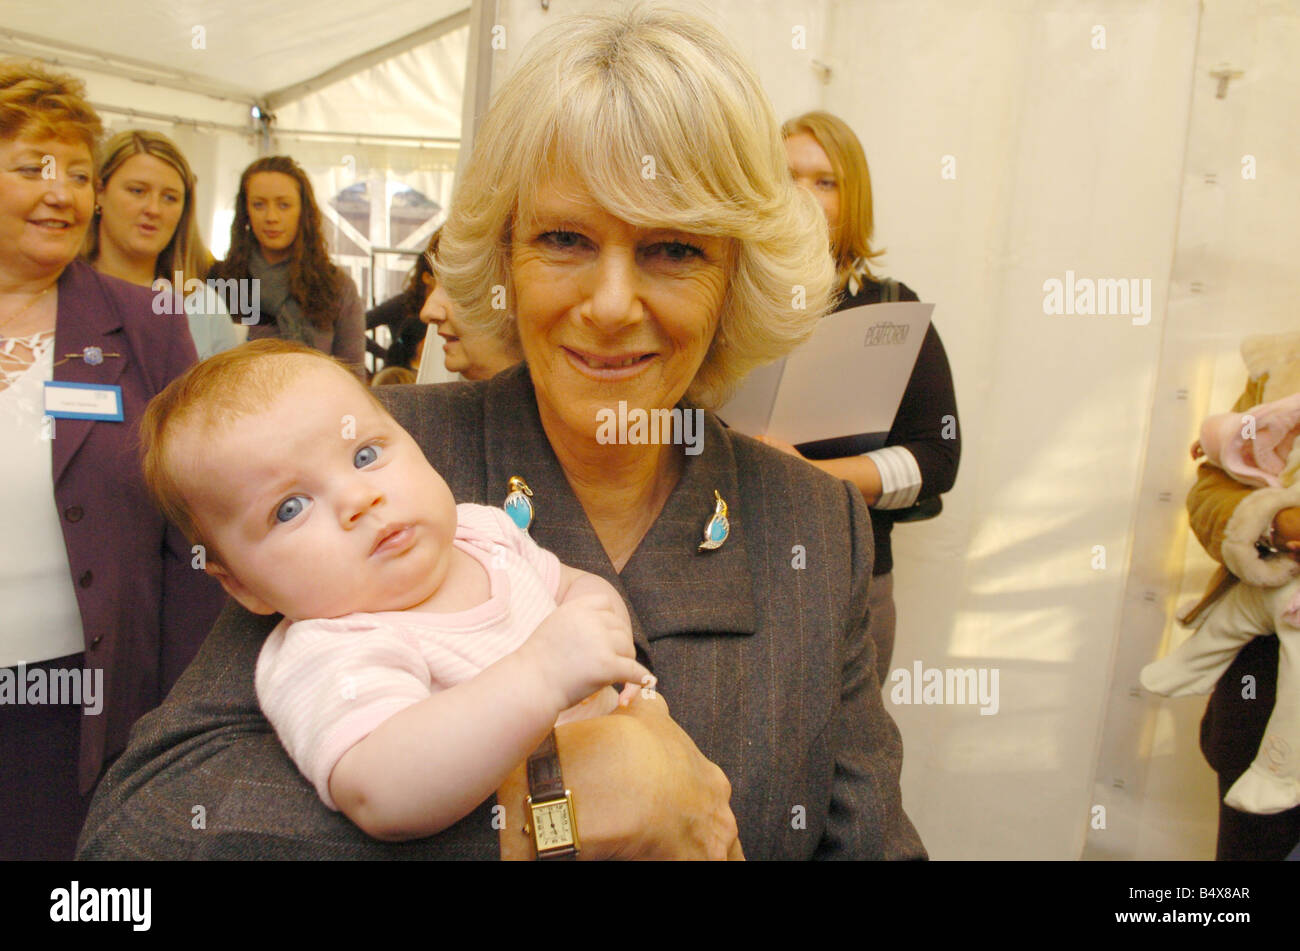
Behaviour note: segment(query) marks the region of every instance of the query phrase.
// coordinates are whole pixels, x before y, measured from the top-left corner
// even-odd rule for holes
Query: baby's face
[[[434,594],[448,573],[457,520],[453,495],[410,436],[387,414],[379,410],[344,372],[325,364],[310,365],[262,412],[245,417],[212,433],[183,433],[174,458],[188,460],[179,474],[199,526],[220,553],[222,565],[209,567],[238,601],[257,613],[281,612],[291,619],[328,618],[355,612],[400,611],[417,606]]]

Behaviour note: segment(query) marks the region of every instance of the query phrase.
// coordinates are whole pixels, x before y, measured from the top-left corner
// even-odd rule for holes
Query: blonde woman
[[[521,355],[518,348],[491,335],[467,333],[457,320],[455,306],[436,276],[437,255],[441,232],[440,228],[433,236],[424,256],[430,272],[427,278],[427,294],[418,316],[420,320],[435,327],[435,332],[443,341],[443,358],[446,371],[460,374],[465,380],[487,380],[520,361]]]
[[[642,7],[618,15],[574,17],[555,24],[499,91],[479,130],[439,245],[438,268],[463,327],[520,346],[526,362],[484,381],[374,390],[461,498],[501,506],[522,480],[531,490],[533,540],[614,584],[630,609],[638,660],[654,671],[661,693],[643,689],[623,712],[559,727],[535,753],[572,794],[569,814],[523,832],[529,791],[524,762],[469,816],[436,836],[399,845],[369,839],[323,806],[259,714],[251,672],[271,621],[231,609],[162,711],[141,726],[96,800],[82,840],[83,857],[527,858],[574,854],[559,830],[578,830],[581,858],[921,858],[926,854],[900,803],[901,739],[881,700],[866,616],[871,557],[868,514],[858,489],[727,429],[710,413],[749,369],[790,351],[812,331],[831,298],[833,276],[823,216],[789,179],[775,117],[751,68],[715,28],[686,13]],[[603,438],[599,419],[621,405],[627,413],[677,415],[679,436]],[[189,828],[191,804],[209,802],[238,819],[214,834]],[[378,520],[388,518],[389,493],[366,490],[355,495]],[[807,287],[807,310],[791,307],[792,283]],[[791,567],[795,545],[804,546],[807,565]],[[656,177],[642,176],[647,153],[656,160]]]
[[[86,252],[87,259],[102,273],[156,290],[155,313],[173,313],[183,298],[183,308],[200,360],[237,344],[242,339],[219,296],[206,287],[183,293],[192,280],[204,281],[214,260],[199,235],[194,205],[195,178],[183,154],[171,140],[158,132],[130,129],[113,136],[104,147],[98,165],[99,194]]]
[[[806,459],[829,474],[856,484],[871,509],[876,552],[871,599],[871,633],[877,647],[877,672],[883,685],[888,679],[895,637],[896,613],[893,597],[891,533],[895,522],[930,517],[941,508],[939,496],[954,485],[961,449],[954,389],[946,352],[935,327],[930,324],[884,447],[872,450],[860,440],[839,439],[794,446],[770,444]],[[840,297],[836,310],[889,301],[917,301],[917,295],[905,285],[873,273],[869,263],[884,251],[872,247],[874,225],[870,176],[863,148],[854,132],[839,118],[826,112],[809,112],[785,123],[782,130],[790,174],[799,185],[813,194],[827,217]]]

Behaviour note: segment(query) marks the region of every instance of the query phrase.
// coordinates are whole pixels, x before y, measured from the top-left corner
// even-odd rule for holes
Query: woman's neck
[[[543,408],[539,407],[542,426],[573,491],[581,504],[616,571],[621,571],[659,515],[682,473],[683,459],[677,447],[666,445],[609,445],[596,442],[592,434],[575,434]]]
[[[156,257],[128,256],[118,248],[105,241],[101,233],[98,255],[92,263],[97,270],[104,274],[143,286],[151,286],[155,278],[157,261]]]
[[[33,297],[43,293],[57,283],[66,267],[61,267],[53,271],[42,268],[9,268],[0,263],[0,297],[13,297],[16,305],[20,306],[26,302],[18,299],[25,297]]]
[[[277,265],[289,260],[292,255],[292,247],[283,249],[276,249],[268,250],[258,242],[256,248],[266,262],[271,265]]]

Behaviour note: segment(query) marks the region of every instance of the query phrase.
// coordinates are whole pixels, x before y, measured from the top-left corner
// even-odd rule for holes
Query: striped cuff
[[[874,462],[880,473],[882,485],[882,495],[872,508],[887,510],[908,508],[916,502],[922,483],[922,478],[916,458],[906,449],[900,446],[889,446],[864,454]]]

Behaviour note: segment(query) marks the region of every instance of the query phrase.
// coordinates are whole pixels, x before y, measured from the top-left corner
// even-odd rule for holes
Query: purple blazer
[[[104,705],[99,715],[83,715],[78,776],[81,792],[92,790],[104,763],[124,749],[130,728],[141,715],[159,704],[196,653],[226,598],[213,578],[193,567],[190,547],[180,532],[160,515],[147,496],[138,457],[138,424],[147,402],[197,359],[185,315],[155,315],[151,290],[100,274],[82,260],[75,260],[59,278],[54,363],[78,353],[53,369],[54,380],[121,386],[124,422],[56,419],[52,452],[54,493],[85,636],[85,667],[104,669]],[[90,345],[102,349],[104,362],[94,367],[78,356]]]

